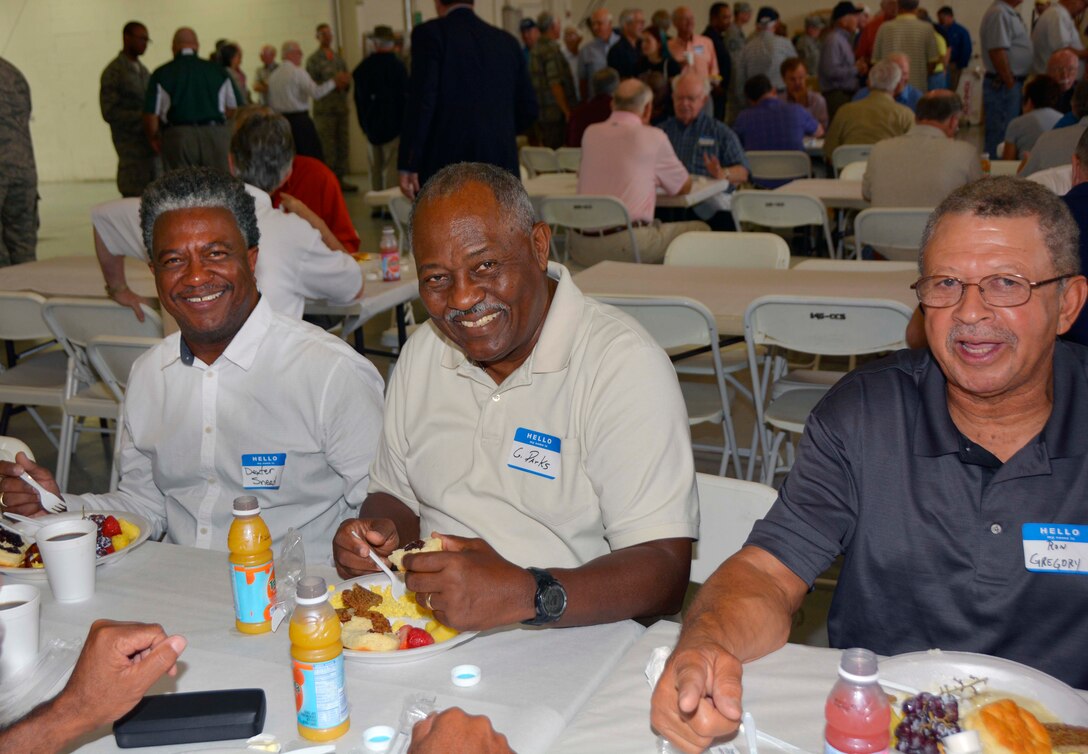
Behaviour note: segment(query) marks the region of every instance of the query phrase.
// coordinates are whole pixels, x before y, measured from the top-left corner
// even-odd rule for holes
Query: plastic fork
[[[67,512],[67,505],[63,499],[51,492],[45,489],[27,473],[25,472],[19,477],[37,491],[39,495],[42,507],[47,511],[53,513],[60,513]]]
[[[368,554],[371,559],[390,580],[391,592],[394,598],[399,600],[405,596],[407,591],[403,581],[397,578],[394,574],[368,544]],[[355,530],[351,533],[358,539],[363,539]]]

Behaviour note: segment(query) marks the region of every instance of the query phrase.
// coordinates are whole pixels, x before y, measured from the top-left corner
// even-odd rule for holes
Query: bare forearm
[[[368,519],[385,518],[391,520],[396,527],[400,543],[404,544],[420,538],[420,517],[414,513],[401,501],[395,497],[386,493],[375,492],[368,495],[360,509],[359,518]]]
[[[63,692],[57,697],[40,705],[21,720],[0,732],[0,751],[22,752],[24,754],[52,754],[62,749],[67,743],[97,727],[76,709],[71,709],[66,696]]]
[[[742,662],[748,662],[776,650],[787,641],[793,613],[797,610],[808,587],[768,552],[752,547],[746,547],[723,564],[704,584],[686,615],[680,641],[709,642],[719,645]]]
[[[1016,84],[1008,61],[1008,55],[1007,50],[1000,48],[988,50],[989,55],[996,72],[1004,84],[1006,88],[1011,88]]]
[[[123,256],[116,256],[109,251],[97,230],[93,230],[93,237],[96,256],[101,269],[104,281],[108,290],[116,291],[127,288],[124,260]]]

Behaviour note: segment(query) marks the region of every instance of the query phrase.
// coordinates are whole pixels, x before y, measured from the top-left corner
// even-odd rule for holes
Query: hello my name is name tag
[[[241,468],[243,485],[243,489],[267,489],[274,490],[279,489],[287,455],[284,451],[279,453],[249,454],[243,454]]]
[[[1024,523],[1022,529],[1025,568],[1030,571],[1040,572],[1079,574],[1088,574],[1088,524]]]
[[[507,467],[549,479],[556,479],[560,475],[561,447],[560,438],[521,427],[516,430],[510,453],[507,460]]]

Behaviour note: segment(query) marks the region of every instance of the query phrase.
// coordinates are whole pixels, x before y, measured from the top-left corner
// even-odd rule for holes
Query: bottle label
[[[313,663],[293,660],[294,686],[298,725],[318,730],[333,728],[347,720],[349,712],[345,688],[343,656],[341,655],[331,660]]]
[[[852,754],[849,752],[843,752],[835,748],[829,743],[825,741],[824,754]],[[890,754],[889,749],[886,747],[879,751],[870,753],[873,754]]]
[[[391,252],[382,252],[381,258],[382,277],[383,281],[398,281],[401,279],[399,254],[395,249]]]
[[[275,596],[276,586],[273,559],[266,562],[253,566],[231,564],[231,577],[237,621],[250,624],[258,624],[271,620],[271,606]]]

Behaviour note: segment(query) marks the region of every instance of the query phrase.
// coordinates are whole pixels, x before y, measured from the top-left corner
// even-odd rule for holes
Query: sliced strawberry
[[[409,649],[409,639],[411,627],[409,626],[403,626],[397,630],[396,635],[399,641],[399,645],[398,650]]]
[[[435,643],[433,636],[428,632],[421,628],[411,627],[408,633],[407,640],[407,648],[417,648],[430,645]]]
[[[121,527],[119,521],[114,516],[110,515],[105,518],[100,527],[101,534],[108,537],[112,537],[122,533]]]

